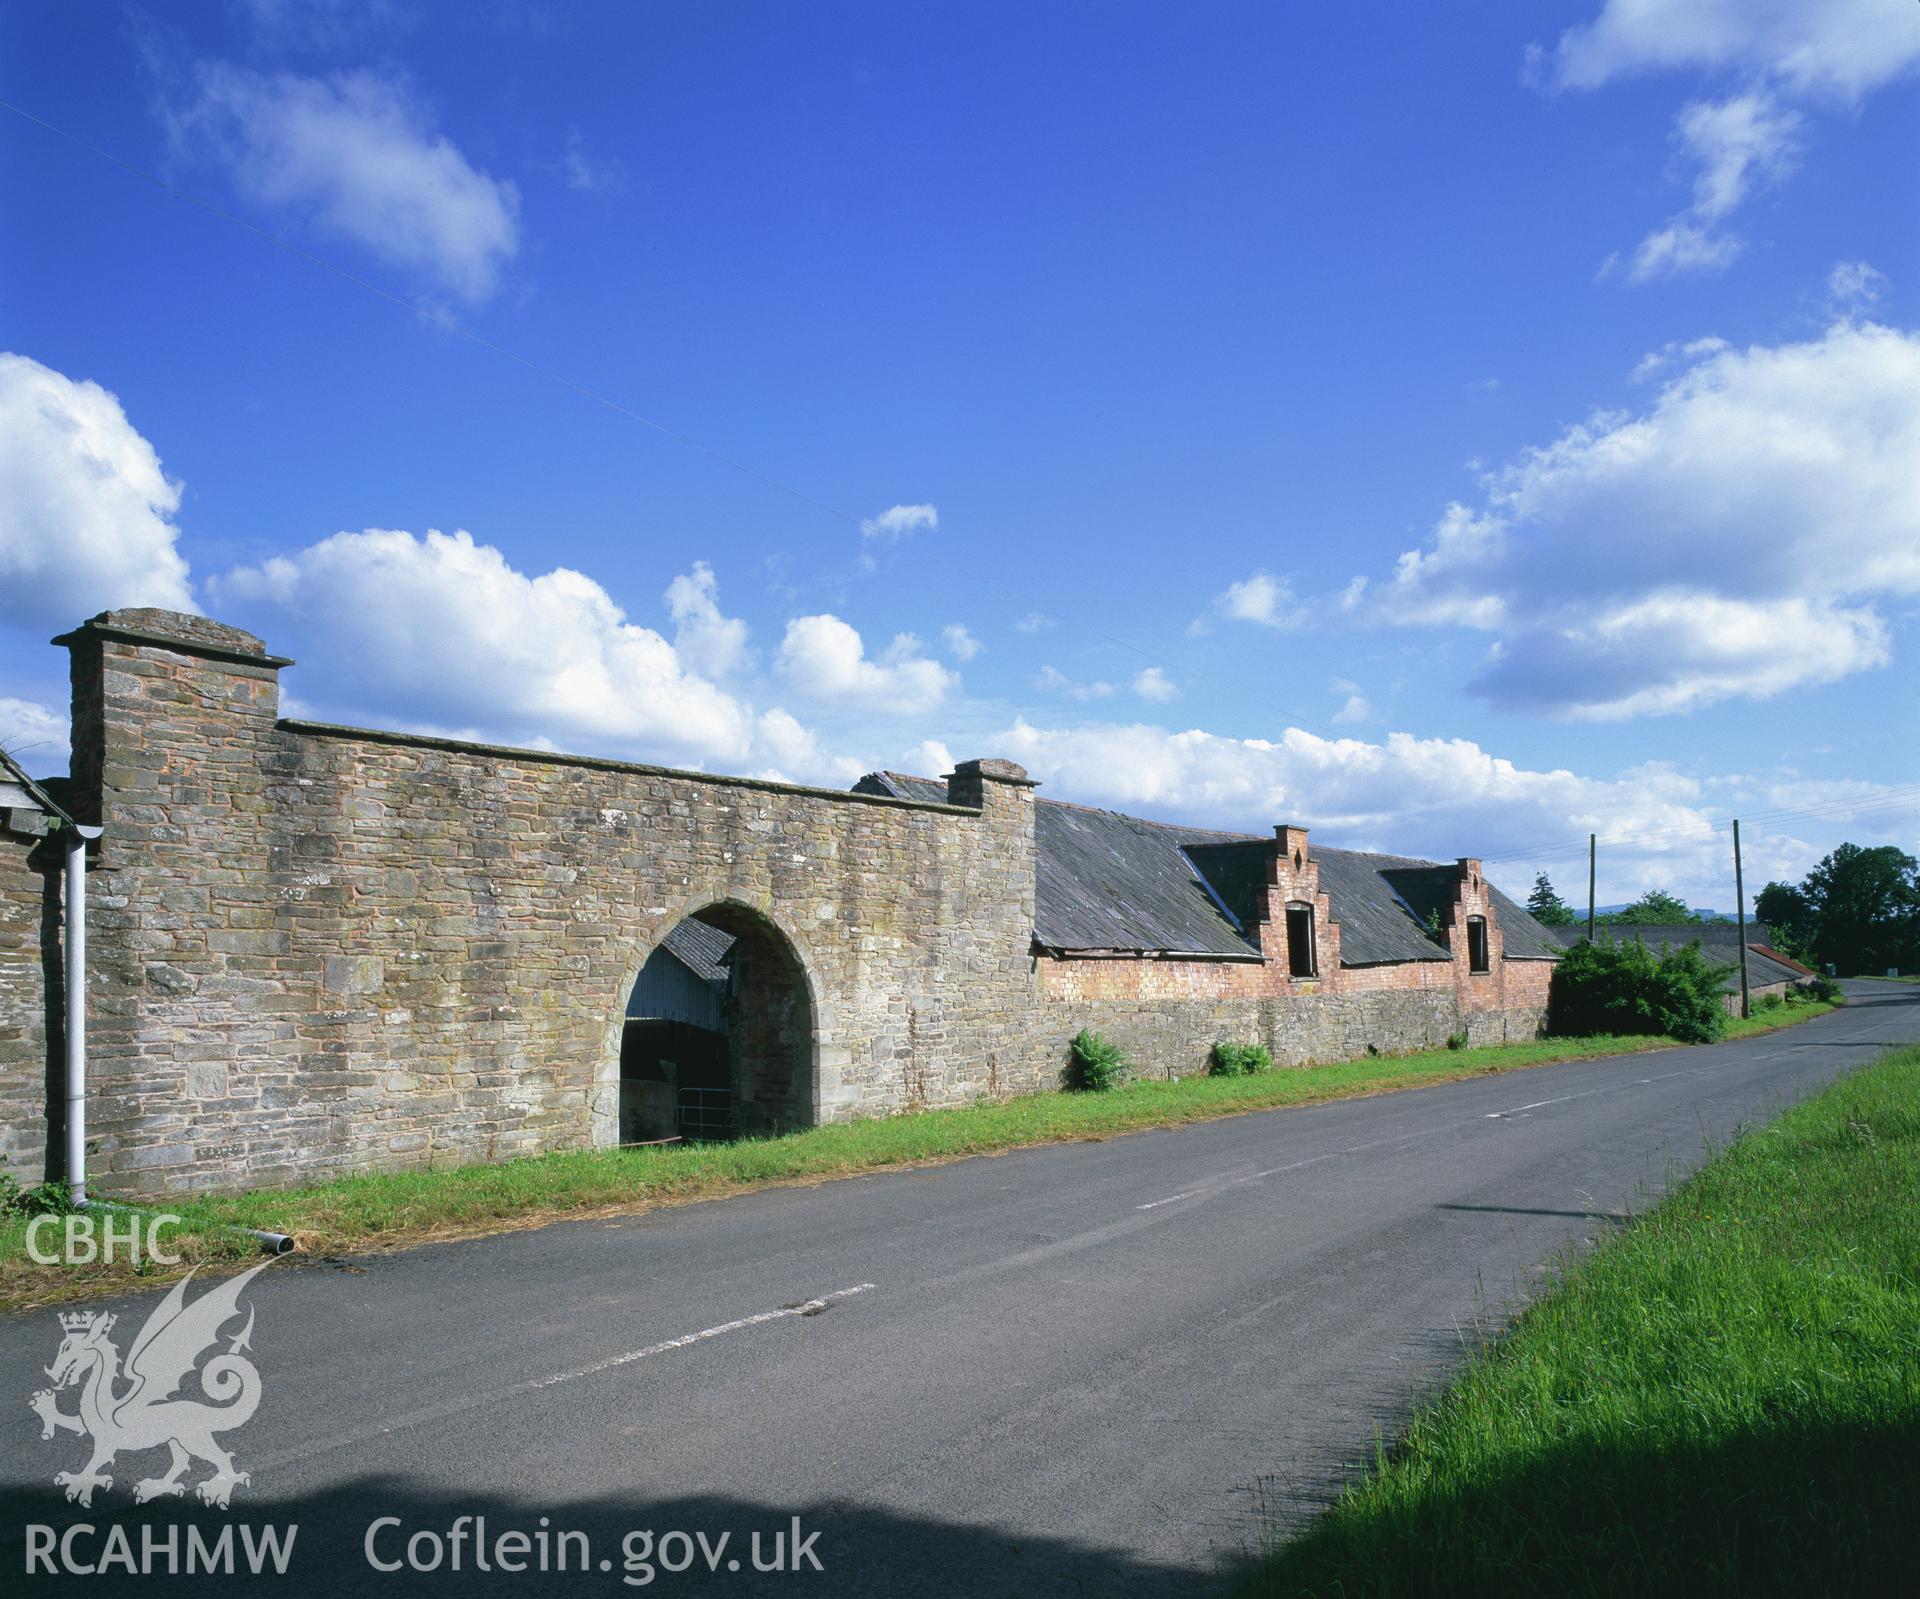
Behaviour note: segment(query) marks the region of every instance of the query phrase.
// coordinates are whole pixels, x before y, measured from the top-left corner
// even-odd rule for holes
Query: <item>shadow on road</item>
[[[1406,1593],[1427,1595],[1798,1594],[1911,1592],[1913,1515],[1920,1507],[1920,1427],[1910,1422],[1879,1427],[1762,1424],[1712,1447],[1659,1449],[1631,1440],[1517,1452],[1505,1472],[1487,1472],[1469,1483],[1427,1484],[1418,1495],[1312,1525],[1249,1591],[1256,1594]]]
[[[54,1528],[54,1539],[78,1522],[92,1527],[73,1535],[71,1550],[80,1564],[99,1565],[118,1526],[136,1564],[144,1547],[158,1547],[153,1576],[130,1576],[117,1567],[75,1580],[90,1596],[166,1588],[169,1531],[179,1549],[173,1592],[250,1592],[256,1586],[304,1595],[618,1594],[790,1594],[800,1590],[838,1595],[1202,1595],[1224,1580],[1189,1569],[1150,1565],[1064,1540],[1017,1538],[996,1531],[826,1503],[780,1507],[721,1495],[570,1498],[561,1464],[551,1494],[530,1483],[523,1495],[426,1491],[404,1479],[371,1476],[298,1500],[238,1489],[230,1512],[180,1500],[141,1507],[131,1505],[131,1486],[154,1461],[140,1457],[87,1513],[50,1485],[45,1492],[8,1492],[0,1568],[23,1571],[26,1543],[21,1530],[30,1523]],[[238,1568],[244,1572],[243,1529],[297,1526],[286,1576],[184,1576],[192,1528],[214,1543],[231,1528]],[[470,1532],[460,1551],[461,1569],[453,1571],[448,1550],[459,1517],[485,1517],[487,1541],[524,1533],[526,1571],[475,1568],[474,1539]],[[824,1571],[800,1557],[797,1570],[757,1573],[753,1568],[755,1532],[762,1564],[770,1564],[777,1535],[783,1566],[794,1566],[793,1517]],[[367,1531],[380,1518],[399,1518],[374,1532],[373,1555],[403,1569],[383,1571],[370,1564]],[[704,1534],[719,1570],[711,1570],[695,1535]],[[540,1572],[537,1538],[546,1537],[548,1571]],[[26,1568],[42,1586],[55,1581],[42,1569]],[[406,1564],[410,1539],[416,1540],[414,1569]]]
[[[1603,1221],[1615,1224],[1623,1224],[1632,1218],[1623,1213],[1599,1211],[1450,1203],[1434,1204],[1436,1210],[1570,1218],[1568,1219]]]

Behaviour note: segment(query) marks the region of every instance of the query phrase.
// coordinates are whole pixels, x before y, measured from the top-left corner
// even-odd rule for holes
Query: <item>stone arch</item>
[[[724,950],[716,953],[712,937],[700,940],[716,961],[722,1023],[722,1061],[716,1069],[710,1059],[692,1087],[708,1090],[724,1081],[730,1129],[735,1136],[761,1136],[814,1125],[819,1118],[820,1092],[819,1055],[820,1010],[812,966],[799,944],[766,907],[729,897],[709,899],[695,896],[658,920],[659,936],[635,953],[642,958],[630,971],[610,1054],[612,1073],[617,1080],[636,1068],[629,1040],[623,1069],[623,1034],[630,1032],[629,1008],[669,947],[687,942],[672,936],[687,923],[724,935]],[[655,1137],[678,1131],[680,1085],[662,1080],[665,1093],[674,1103],[664,1112],[657,1103],[649,1111]],[[711,1092],[692,1096],[696,1105],[712,1105]]]

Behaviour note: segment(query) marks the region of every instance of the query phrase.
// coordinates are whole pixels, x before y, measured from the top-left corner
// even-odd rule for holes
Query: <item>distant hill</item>
[[[1688,907],[1693,915],[1709,920],[1722,921],[1737,921],[1738,917],[1733,911],[1722,912],[1712,908],[1696,907]],[[1596,905],[1596,915],[1601,916],[1620,913],[1630,908],[1631,902]],[[1575,907],[1576,920],[1584,920],[1584,907]]]

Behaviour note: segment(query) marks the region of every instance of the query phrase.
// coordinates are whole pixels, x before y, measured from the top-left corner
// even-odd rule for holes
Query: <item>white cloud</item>
[[[956,763],[947,744],[939,740],[927,739],[903,753],[901,764],[897,769],[907,774],[934,777],[944,776],[952,772]]]
[[[1697,100],[1683,107],[1675,118],[1674,141],[1683,160],[1696,169],[1691,207],[1642,239],[1626,270],[1630,281],[1639,282],[1682,273],[1723,271],[1742,251],[1741,239],[1715,229],[1756,189],[1779,181],[1796,165],[1802,149],[1806,120],[1762,89],[1753,89],[1721,100]]]
[[[1551,78],[1564,87],[1596,88],[1625,75],[1676,69],[1768,75],[1802,93],[1853,98],[1891,82],[1920,64],[1920,9],[1906,0],[1606,0],[1594,21],[1565,31],[1551,57]]]
[[[1343,678],[1335,678],[1330,685],[1330,692],[1345,697],[1341,708],[1333,714],[1331,720],[1336,725],[1348,725],[1367,721],[1373,718],[1374,710],[1359,684]]]
[[[1047,613],[1032,610],[1015,621],[1013,625],[1016,631],[1024,635],[1032,635],[1052,629],[1056,624],[1056,619]]]
[[[948,624],[941,633],[948,651],[955,659],[963,664],[972,660],[984,651],[985,647],[981,641],[972,635],[964,624]]]
[[[1459,624],[1501,632],[1503,645],[1475,686],[1497,700],[1587,717],[1685,709],[1730,697],[1764,697],[1885,662],[1888,640],[1872,602],[1920,592],[1920,333],[1843,322],[1805,343],[1740,350],[1712,345],[1667,381],[1643,413],[1600,413],[1486,478],[1483,507],[1448,506],[1427,546],[1401,556],[1392,583],[1371,590],[1373,614],[1398,622]]]
[[[0,749],[5,749],[32,775],[46,776],[64,770],[69,757],[69,723],[67,714],[46,705],[13,697],[0,696]]]
[[[1155,702],[1169,702],[1178,697],[1179,689],[1159,666],[1153,666],[1140,671],[1133,680],[1133,691],[1141,698]]]
[[[1676,219],[1645,235],[1626,262],[1626,276],[1630,282],[1640,283],[1688,273],[1706,274],[1724,270],[1736,259],[1744,244],[1735,236],[1714,233],[1683,219]],[[1619,264],[1617,255],[1604,264],[1601,276],[1609,275]]]
[[[512,744],[557,739],[569,747],[651,760],[713,760],[739,766],[756,758],[758,732],[791,754],[791,727],[757,723],[752,709],[691,669],[667,638],[631,622],[598,582],[565,567],[532,577],[513,568],[497,548],[476,543],[468,533],[340,532],[295,554],[233,571],[208,586],[220,608],[241,613],[273,642],[302,657],[306,669],[293,686],[315,686],[344,711],[407,719],[407,725],[452,728]]]
[[[1065,729],[1040,729],[1022,720],[993,740],[995,751],[1020,761],[1058,797],[1098,801],[1209,825],[1261,830],[1278,818],[1298,817],[1335,831],[1348,847],[1389,847],[1447,858],[1491,846],[1492,816],[1505,808],[1514,813],[1497,828],[1501,836],[1547,837],[1594,827],[1617,796],[1568,772],[1526,772],[1464,740],[1419,739],[1397,732],[1378,744],[1355,738],[1325,739],[1294,726],[1273,740],[1228,738],[1201,730],[1172,731],[1148,724],[1097,724]],[[1629,811],[1650,823],[1672,819],[1642,798],[1632,801]]]
[[[1888,286],[1888,277],[1865,260],[1837,262],[1827,277],[1826,284],[1829,305],[1839,315],[1850,315],[1867,311],[1884,296]]]
[[[1645,236],[1626,265],[1628,281],[1724,270],[1741,251],[1743,241],[1719,227],[1752,191],[1782,178],[1797,163],[1809,124],[1804,114],[1781,103],[1785,97],[1831,108],[1847,106],[1920,66],[1920,7],[1909,0],[1606,0],[1594,21],[1565,31],[1551,56],[1535,47],[1528,59],[1530,77],[1565,88],[1594,89],[1633,73],[1679,70],[1740,82],[1739,91],[1720,99],[1691,101],[1676,116],[1673,137],[1685,160],[1697,167],[1692,206]],[[1615,256],[1602,269],[1603,275],[1619,263]]]
[[[1710,593],[1675,589],[1607,607],[1592,622],[1523,631],[1495,651],[1474,688],[1510,708],[1568,712],[1582,720],[1621,720],[1640,715],[1682,712],[1734,697],[1765,699],[1791,689],[1827,683],[1891,660],[1886,627],[1872,611],[1794,598],[1754,601],[1726,599]]]
[[[896,504],[876,516],[862,521],[861,530],[866,539],[893,542],[919,531],[930,531],[938,528],[938,513],[934,504]]]
[[[626,168],[617,159],[596,157],[587,150],[582,136],[578,130],[571,130],[567,137],[561,164],[561,172],[567,188],[574,192],[594,194],[615,194],[625,189],[627,180]]]
[[[1257,571],[1245,579],[1235,582],[1214,599],[1212,614],[1233,621],[1242,621],[1279,629],[1295,628],[1305,617],[1296,602],[1291,586],[1286,579],[1265,571]],[[1211,631],[1210,619],[1202,616],[1188,630],[1196,634]]]
[[[472,304],[495,293],[504,265],[519,249],[518,189],[476,168],[433,124],[400,81],[366,69],[310,78],[207,61],[195,68],[190,94],[168,108],[169,126],[181,149],[225,169],[238,191],[255,203],[287,210]]]
[[[0,353],[0,622],[33,629],[68,627],[106,608],[143,605],[196,611],[174,521],[181,497],[180,485],[167,479],[153,446],[131,424],[115,396],[91,381],[76,381],[22,355]]]
[[[1479,514],[1456,502],[1448,505],[1437,522],[1429,549],[1406,551],[1398,558],[1391,586],[1375,590],[1375,605],[1392,620],[1410,624],[1455,625],[1485,629],[1499,627],[1504,617],[1505,601],[1499,594],[1486,592],[1480,586],[1452,580],[1450,574],[1482,570],[1505,541],[1505,525],[1496,517]],[[1351,589],[1357,606],[1365,591]]]
[[[270,52],[313,51],[330,54],[363,51],[377,39],[410,31],[420,19],[418,7],[409,0],[235,0],[234,8],[244,16],[259,47]]]
[[[1699,166],[1694,189],[1693,214],[1704,219],[1719,219],[1731,213],[1756,187],[1782,178],[1799,158],[1806,120],[1798,113],[1779,105],[1770,94],[1756,89],[1718,101],[1695,101],[1682,108],[1676,119],[1675,136],[1685,155]]]
[[[1716,336],[1707,336],[1689,341],[1670,341],[1659,350],[1650,352],[1641,358],[1630,374],[1631,381],[1640,382],[1655,376],[1678,362],[1688,362],[1730,348],[1727,341]]]
[[[1113,684],[1103,681],[1080,683],[1049,664],[1043,666],[1033,681],[1033,686],[1041,692],[1059,695],[1082,702],[1110,697],[1114,693]]]
[[[878,660],[868,658],[859,632],[831,613],[795,618],[788,623],[775,668],[795,690],[817,701],[896,714],[917,714],[932,709],[960,685],[958,675],[922,654],[920,641],[911,634],[898,634]]]
[[[772,781],[851,785],[866,769],[857,761],[827,754],[813,732],[784,710],[776,709],[759,714],[755,727],[755,758],[768,763],[747,774]]]
[[[742,619],[725,617],[719,608],[717,580],[709,563],[696,562],[689,573],[674,578],[664,595],[669,613],[676,625],[674,647],[693,670],[709,677],[722,678],[740,671],[748,662],[748,626]]]
[[[1739,777],[1702,779],[1654,763],[1604,778],[1520,767],[1464,739],[1423,739],[1396,732],[1377,742],[1354,738],[1326,739],[1293,727],[1274,739],[1233,739],[1198,730],[1176,731],[1145,724],[1041,728],[1022,720],[981,744],[1026,766],[1052,797],[1114,806],[1152,817],[1264,833],[1278,820],[1305,821],[1321,845],[1386,851],[1445,861],[1465,855],[1484,857],[1493,881],[1523,899],[1538,869],[1549,869],[1565,892],[1584,870],[1586,834],[1600,835],[1600,900],[1627,900],[1654,886],[1679,893],[1693,904],[1730,907],[1733,900],[1726,815],[1770,805],[1805,804],[1781,787]],[[1843,835],[1871,840],[1899,817],[1875,784],[1846,796],[1860,816],[1743,829],[1750,891],[1769,876],[1798,877]]]

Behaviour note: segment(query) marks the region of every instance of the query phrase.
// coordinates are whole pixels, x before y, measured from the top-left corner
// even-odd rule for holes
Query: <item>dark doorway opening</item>
[[[1305,904],[1288,904],[1285,913],[1286,942],[1289,976],[1296,978],[1310,978],[1316,975],[1316,965],[1312,907]]]
[[[1472,916],[1467,919],[1469,966],[1471,973],[1487,973],[1490,969],[1490,962],[1487,923],[1485,917]]]
[[[669,931],[643,966],[629,997],[621,1047],[620,1142],[638,1143],[670,1138],[711,1141],[772,1133],[813,1124],[813,1021],[804,971],[787,940],[765,919],[741,907],[718,905],[696,912]]]

